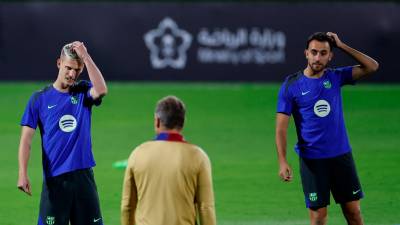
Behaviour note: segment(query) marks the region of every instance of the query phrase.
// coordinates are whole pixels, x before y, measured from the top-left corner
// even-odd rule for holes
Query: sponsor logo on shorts
[[[352,192],[353,194],[354,195],[355,195],[361,191],[361,189],[359,189],[357,190]]]
[[[330,103],[325,100],[319,100],[315,103],[314,108],[314,112],[317,116],[321,117],[325,117],[329,114],[331,109],[330,108]]]
[[[317,198],[317,193],[313,192],[315,193],[309,193],[309,200],[313,202],[317,201],[318,197]]]
[[[49,225],[54,225],[55,223],[55,217],[53,216],[47,216],[46,219],[46,224]]]
[[[103,218],[99,217],[101,218],[95,218],[93,219],[93,223],[95,223],[101,220]]]
[[[61,117],[59,121],[59,126],[62,131],[67,132],[71,132],[75,130],[77,126],[77,122],[74,116],[70,115],[65,115]]]

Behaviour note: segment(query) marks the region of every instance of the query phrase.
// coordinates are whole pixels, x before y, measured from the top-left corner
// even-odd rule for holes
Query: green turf
[[[94,152],[97,163],[95,172],[105,224],[112,225],[119,224],[120,199],[122,186],[123,171],[112,168],[112,163],[126,158],[135,146],[153,137],[153,112],[156,101],[165,95],[174,94],[181,98],[187,104],[187,121],[184,133],[187,140],[204,148],[212,160],[218,222],[223,225],[265,225],[273,224],[308,225],[308,215],[304,206],[298,171],[298,160],[292,148],[296,139],[292,120],[289,135],[289,152],[288,157],[295,170],[294,181],[288,184],[280,182],[277,176],[277,164],[274,141],[274,125],[276,98],[279,84],[188,84],[166,83],[162,84],[142,83],[109,83],[109,94],[104,100],[102,106],[93,110],[92,132]],[[346,122],[356,162],[366,196],[362,203],[362,209],[366,224],[381,225],[389,225],[400,224],[400,180],[399,176],[400,148],[400,85],[361,85],[353,87],[346,87],[343,92]],[[33,188],[33,196],[29,197],[17,190],[16,185],[18,169],[17,157],[20,129],[18,125],[26,103],[31,93],[44,85],[36,83],[1,83],[0,88],[1,92],[0,135],[1,150],[0,161],[0,225],[21,225],[36,224],[42,178],[41,163],[40,134],[35,135],[29,168],[29,173]],[[329,209],[329,224],[345,224],[337,205],[332,205]]]

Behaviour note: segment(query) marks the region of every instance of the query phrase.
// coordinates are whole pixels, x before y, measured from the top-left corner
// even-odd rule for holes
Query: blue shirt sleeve
[[[353,85],[355,84],[355,80],[353,79],[352,74],[353,66],[349,66],[347,67],[343,67],[335,69],[335,74],[337,74],[339,76],[340,86],[346,85],[348,84]]]
[[[39,119],[39,93],[36,93],[32,95],[27,105],[26,106],[23,116],[20,123],[21,126],[28,126],[32,128],[32,129],[36,129]]]
[[[102,99],[101,97],[97,99],[94,100],[90,93],[90,91],[93,86],[91,82],[88,82],[88,89],[85,96],[92,104],[93,105],[98,106],[102,103]]]
[[[277,109],[277,113],[282,113],[286,114],[290,116],[292,112],[293,103],[292,98],[289,92],[289,89],[287,85],[287,79],[282,85],[279,92],[278,96]]]
[[[82,93],[84,96],[84,101],[91,107],[92,105],[96,105],[96,106],[100,105],[102,101],[101,98],[96,99],[94,100],[92,96],[90,94],[90,90],[92,87],[92,83],[88,81],[84,80],[82,80],[77,83],[76,83],[72,89],[72,92],[77,93]]]

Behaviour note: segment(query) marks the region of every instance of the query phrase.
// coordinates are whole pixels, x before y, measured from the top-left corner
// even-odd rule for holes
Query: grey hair
[[[185,113],[186,111],[184,103],[178,98],[174,96],[167,96],[160,100],[157,104],[155,112],[156,116],[160,119],[162,125],[164,126],[168,129],[176,129],[174,128],[182,129],[184,125],[185,119]]]
[[[77,53],[73,50],[72,45],[72,43],[67,43],[69,44],[64,45],[61,51],[61,57],[66,57],[70,59],[77,60],[81,60]]]

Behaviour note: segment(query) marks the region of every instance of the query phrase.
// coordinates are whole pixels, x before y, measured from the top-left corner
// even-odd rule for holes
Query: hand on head
[[[326,32],[327,36],[331,37],[334,42],[335,46],[335,47],[339,47],[340,48],[342,44],[341,40],[339,39],[337,34],[332,32],[327,32],[327,34]]]
[[[83,42],[78,41],[74,41],[72,44],[72,48],[76,53],[79,57],[80,58],[84,61],[88,56],[87,48],[85,46]]]

